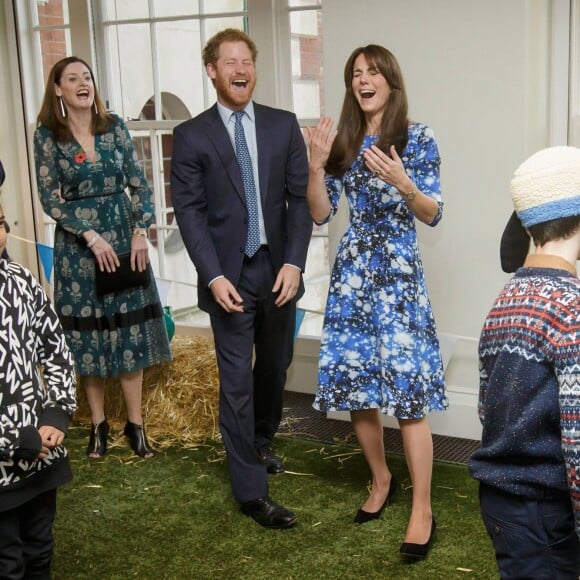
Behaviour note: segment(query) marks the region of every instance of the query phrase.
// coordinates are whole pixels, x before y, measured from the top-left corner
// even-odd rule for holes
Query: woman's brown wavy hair
[[[388,154],[391,145],[395,145],[398,154],[401,155],[407,145],[408,137],[408,103],[401,69],[394,55],[387,49],[379,45],[372,44],[355,49],[347,61],[344,70],[344,79],[346,90],[338,126],[338,133],[333,144],[325,170],[331,175],[342,175],[348,170],[358,153],[366,131],[366,121],[352,88],[354,61],[363,53],[368,64],[377,68],[387,82],[391,90],[383,114],[379,139],[377,145],[381,150]]]
[[[71,56],[62,59],[53,65],[48,77],[42,104],[37,120],[37,126],[42,125],[53,132],[56,141],[63,143],[72,141],[73,137],[69,127],[68,116],[63,117],[59,104],[54,85],[60,85],[63,72],[68,65],[77,62],[82,63],[89,70],[94,87],[94,102],[96,106],[96,112],[94,106],[91,107],[92,119],[92,135],[104,134],[110,127],[113,122],[113,117],[107,113],[106,109],[98,93],[93,72],[89,65],[82,58]]]

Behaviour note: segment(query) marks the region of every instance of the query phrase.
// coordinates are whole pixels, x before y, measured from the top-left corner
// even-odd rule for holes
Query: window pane
[[[135,150],[143,168],[147,182],[151,188],[154,182],[153,173],[153,166],[152,155],[151,138],[149,134],[145,132],[132,132],[132,138],[135,148]]]
[[[294,110],[300,119],[316,119],[323,114],[322,52],[321,10],[290,12],[291,40],[291,52],[293,87],[293,94]]]
[[[36,10],[37,24],[40,26],[60,26],[69,24],[68,2],[63,0],[47,0],[45,1],[35,3]]]
[[[291,7],[299,7],[306,6],[321,5],[321,0],[289,0],[288,2],[288,6]]]
[[[53,65],[60,60],[72,54],[70,35],[70,30],[68,29],[62,29],[42,30],[39,32],[40,46],[42,60],[43,76],[45,82]]]
[[[61,59],[72,54],[69,25],[68,2],[63,2],[63,0],[48,0],[45,2],[35,2],[37,24],[39,31],[38,35],[40,55],[42,62],[43,78],[44,84],[53,65]]]
[[[103,9],[105,21],[110,20],[121,20],[143,18],[149,18],[148,0],[102,0],[103,4]]]
[[[111,26],[107,28],[107,37],[109,48],[117,57],[110,62],[111,72],[111,93],[114,97],[111,104],[116,110],[115,112],[124,118],[139,119],[142,110],[154,93],[153,86],[152,59],[149,26],[145,24],[130,24],[126,25]]]
[[[244,0],[205,0],[203,7],[203,14],[215,14],[231,12],[240,12],[244,11]]]
[[[293,91],[294,111],[299,119],[317,119],[321,116],[320,85],[317,81],[304,81],[298,80],[293,82]]]
[[[218,32],[226,28],[235,28],[245,30],[244,21],[245,20],[243,16],[234,16],[236,17],[214,18],[204,19],[205,37],[206,41]]]
[[[322,15],[319,9],[293,11],[289,12],[291,37],[290,41],[292,74],[292,84],[294,111],[301,120],[318,119],[323,113],[322,54]],[[298,303],[298,307],[306,310],[306,314],[299,331],[301,335],[320,336],[322,328],[323,314],[326,302],[330,277],[329,270],[329,245],[327,225],[319,226],[315,225],[309,247],[304,279],[305,285],[305,294]],[[320,3],[315,0],[289,0],[289,7],[313,6]]]
[[[319,35],[318,24],[318,18],[320,11],[316,10],[309,11],[298,11],[290,13],[291,32],[293,36],[296,35],[317,37]]]
[[[199,4],[198,0],[155,0],[154,5],[155,17],[180,16],[197,15],[199,12]]]
[[[203,92],[200,88],[199,80],[205,75],[201,55],[200,22],[196,20],[165,22],[157,24],[157,38],[158,50],[160,91],[165,95],[172,95],[173,99],[163,97],[164,108],[174,105],[173,110],[165,110],[163,118],[168,119],[185,119],[200,113],[204,108]]]

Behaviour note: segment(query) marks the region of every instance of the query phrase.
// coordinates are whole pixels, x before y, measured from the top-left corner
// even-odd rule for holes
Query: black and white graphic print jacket
[[[73,359],[67,345],[57,316],[45,292],[30,272],[20,264],[0,258],[0,495],[11,488],[25,484],[27,479],[46,470],[66,457],[67,451],[63,445],[51,450],[45,459],[36,460],[40,447],[39,427],[45,425],[53,426],[65,432],[76,408],[76,378]]]

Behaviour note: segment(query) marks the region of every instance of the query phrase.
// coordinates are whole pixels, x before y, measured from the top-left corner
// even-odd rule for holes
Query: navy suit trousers
[[[244,313],[221,312],[211,315],[211,323],[214,336],[220,381],[219,420],[234,497],[239,502],[251,501],[268,495],[267,471],[258,454],[258,449],[270,444],[278,428],[282,416],[283,394],[287,371],[292,359],[296,308],[294,302],[279,308],[274,303],[278,295],[271,292],[275,281],[275,274],[267,248],[262,246],[252,259],[245,259],[237,289],[243,300]]]

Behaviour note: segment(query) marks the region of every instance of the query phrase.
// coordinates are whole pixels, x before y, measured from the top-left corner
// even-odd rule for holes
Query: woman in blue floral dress
[[[382,46],[370,45],[355,50],[345,65],[346,93],[338,129],[333,132],[331,119],[322,118],[316,127],[307,130],[310,153],[309,203],[314,222],[326,223],[337,211],[341,191],[345,192],[350,207],[350,226],[341,240],[331,278],[321,343],[318,388],[313,406],[322,411],[350,411],[354,429],[372,473],[371,493],[354,518],[358,524],[378,518],[395,493],[396,483],[386,463],[380,412],[396,417],[399,422],[413,488],[412,511],[401,552],[419,557],[427,555],[435,527],[430,498],[433,451],[432,437],[426,416],[430,411],[444,410],[448,406],[436,329],[427,293],[417,241],[415,218],[433,227],[439,222],[442,212],[439,172],[440,158],[431,128],[408,120],[407,100],[401,71],[394,56]]]
[[[106,112],[95,88],[93,73],[85,61],[69,56],[55,64],[50,72],[34,139],[38,191],[44,211],[56,222],[54,245],[55,285],[54,302],[86,391],[92,418],[92,426],[87,455],[94,459],[105,454],[109,429],[104,412],[104,377],[119,377],[125,400],[128,418],[124,430],[135,453],[148,459],[154,455],[145,435],[141,411],[143,368],[170,361],[171,355],[163,314],[148,256],[147,229],[154,221],[153,197],[140,165],[128,130],[120,118]],[[120,265],[118,254],[130,252],[132,270],[148,271],[150,283],[103,296],[96,295],[95,270],[114,272]]]

